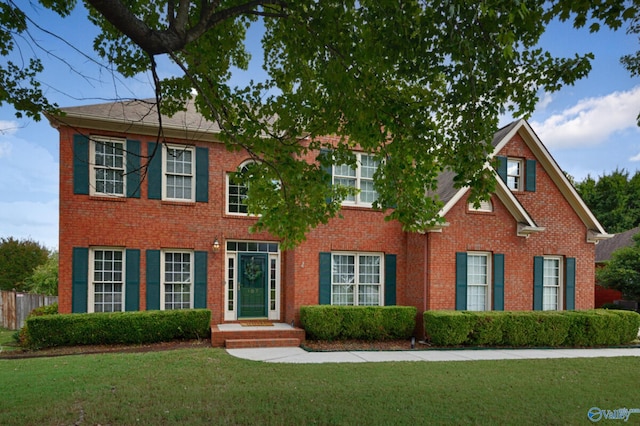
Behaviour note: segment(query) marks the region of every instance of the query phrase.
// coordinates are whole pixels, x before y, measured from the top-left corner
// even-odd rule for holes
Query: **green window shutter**
[[[384,305],[389,306],[396,305],[396,272],[397,256],[394,254],[386,254],[385,257],[385,296]]]
[[[321,252],[319,262],[319,304],[324,305],[331,305],[331,253]]]
[[[525,173],[526,173],[525,180],[525,191],[536,192],[536,160],[531,160],[526,160]]]
[[[88,275],[89,265],[88,267],[89,250],[85,248],[74,247],[72,253],[72,313],[87,313],[88,295]]]
[[[467,254],[464,252],[456,252],[456,257],[456,310],[467,310]]]
[[[73,136],[73,182],[74,194],[89,195],[89,138],[83,135],[77,134]]]
[[[507,157],[503,156],[497,156],[498,164],[498,168],[497,172],[499,176],[503,181],[506,185],[507,181]]]
[[[140,198],[140,141],[134,140],[127,140],[126,145],[126,182],[127,192],[126,196],[130,198]]]
[[[566,258],[566,268],[565,299],[565,305],[567,310],[575,310],[575,292],[576,270],[576,258]]]
[[[146,250],[146,310],[160,310],[160,260],[161,262],[160,250]]]
[[[534,277],[533,300],[533,310],[542,310],[543,304],[543,286],[544,264],[544,258],[540,256],[534,256]]]
[[[162,145],[154,142],[148,142],[148,159],[147,172],[148,194],[149,199],[162,199]]]
[[[493,309],[499,311],[504,311],[504,254],[494,254],[493,259]]]
[[[205,251],[196,251],[194,254],[194,303],[193,307],[197,309],[200,308],[206,308],[207,304],[207,257],[208,253]]]
[[[196,147],[196,202],[208,202],[209,186],[209,149],[202,147]]]
[[[126,249],[125,254],[126,271],[125,272],[125,311],[138,311],[140,308],[139,304],[140,298],[140,250],[136,249]]]

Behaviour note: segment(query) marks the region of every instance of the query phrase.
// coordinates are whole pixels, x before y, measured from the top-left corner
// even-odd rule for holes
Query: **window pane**
[[[189,309],[191,304],[191,253],[175,252],[166,252],[165,257],[164,268],[165,272],[164,277],[165,281],[164,286],[164,309]]]
[[[488,255],[478,254],[469,254],[467,257],[467,310],[476,311],[483,311],[489,309],[488,296]]]
[[[93,253],[93,266],[94,270],[93,293],[94,303],[93,310],[96,312],[114,312],[123,310],[123,285],[124,277],[123,270],[122,251],[118,250],[95,250]]]

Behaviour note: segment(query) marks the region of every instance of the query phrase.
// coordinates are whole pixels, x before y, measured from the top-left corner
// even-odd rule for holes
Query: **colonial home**
[[[384,213],[371,208],[376,195],[371,178],[378,164],[367,154],[358,152],[358,167],[333,166],[333,182],[351,180],[361,193],[343,202],[342,216],[310,231],[305,242],[291,250],[282,250],[278,240],[267,233],[248,232],[256,219],[248,215],[243,199],[245,189],[228,178],[251,159],[244,151],[228,151],[218,140],[219,127],[203,119],[193,108],[163,119],[163,143],[157,143],[158,121],[154,106],[143,100],[63,108],[65,115],[48,117],[60,134],[60,231],[59,308],[62,313],[163,309],[210,308],[213,334],[246,319],[259,319],[282,324],[299,324],[299,308],[304,305],[325,304],[354,305],[412,305],[421,311],[437,309],[480,310],[585,309],[594,307],[594,244],[608,236],[576,192],[528,123],[521,119],[496,132],[493,142],[498,163],[496,192],[478,208],[468,203],[468,189],[455,189],[451,172],[440,175],[438,194],[445,204],[442,210],[443,225],[419,233],[406,233],[398,222],[384,220]],[[143,177],[138,172],[142,158],[154,155]]]

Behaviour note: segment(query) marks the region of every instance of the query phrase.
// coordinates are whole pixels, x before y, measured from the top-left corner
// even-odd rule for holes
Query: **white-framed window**
[[[124,139],[91,136],[90,151],[90,195],[124,196],[126,190],[125,186],[126,182],[125,176],[126,160]]]
[[[507,160],[507,185],[511,190],[518,191],[522,191],[522,183],[523,163],[521,159],[509,158]]]
[[[177,201],[195,201],[195,151],[193,147],[176,145],[163,145],[163,199]]]
[[[161,273],[162,280],[161,287],[160,304],[162,310],[185,309],[189,309],[193,307],[193,253],[189,251],[173,250],[165,250],[162,252]]]
[[[90,250],[90,261],[88,301],[88,312],[116,312],[124,310],[124,273],[125,269],[124,260],[124,250],[117,248],[94,248]]]
[[[355,188],[359,190],[358,194],[349,196],[343,200],[343,204],[371,206],[378,198],[378,194],[374,187],[373,177],[379,166],[379,161],[372,155],[361,153],[355,153],[357,161],[357,165],[355,168],[349,165],[334,165],[332,170],[333,184],[338,185]]]
[[[244,182],[239,181],[234,175],[234,173],[227,173],[227,214],[247,215],[248,211],[246,201],[248,189],[248,185]],[[251,164],[251,160],[242,164],[238,169],[241,173],[245,173],[249,164]]]
[[[473,202],[469,202],[468,205],[468,209],[469,211],[480,212],[493,212],[493,207],[492,203],[490,199],[486,200],[484,200],[480,201],[478,207],[475,206]]]
[[[472,311],[484,311],[491,310],[490,296],[491,290],[490,282],[491,272],[490,262],[491,256],[489,253],[467,253],[467,310]]]
[[[383,258],[382,254],[370,253],[332,253],[331,305],[383,306]]]
[[[561,257],[544,257],[543,264],[543,310],[561,310],[563,305],[562,295],[563,293],[563,266]]]

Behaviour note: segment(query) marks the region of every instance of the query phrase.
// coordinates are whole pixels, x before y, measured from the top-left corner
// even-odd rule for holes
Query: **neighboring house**
[[[640,227],[637,227],[615,235],[611,238],[597,245],[596,250],[595,259],[596,269],[603,267],[610,260],[613,253],[617,250],[626,247],[634,246],[633,236],[640,231]],[[594,306],[598,308],[605,304],[612,303],[617,300],[622,300],[623,296],[620,291],[612,289],[608,289],[596,284],[595,289]]]
[[[231,183],[228,176],[250,160],[243,151],[229,151],[216,139],[219,129],[192,110],[163,119],[165,144],[157,144],[158,124],[155,111],[147,102],[134,101],[65,108],[63,117],[48,117],[60,133],[60,266],[59,309],[61,313],[157,309],[210,308],[214,325],[252,317],[297,324],[301,305],[331,304],[352,305],[411,305],[423,310],[543,310],[585,309],[593,307],[595,242],[609,237],[581,199],[527,122],[519,120],[496,132],[493,143],[499,162],[496,192],[477,210],[468,204],[468,189],[454,189],[452,173],[441,174],[438,195],[445,203],[441,213],[446,223],[421,233],[403,233],[400,223],[384,220],[385,213],[370,208],[376,196],[371,179],[378,164],[370,156],[359,152],[357,170],[344,166],[333,166],[333,182],[356,184],[361,194],[343,203],[342,216],[308,232],[307,240],[292,250],[282,251],[277,239],[265,232],[252,234],[247,230],[256,220],[247,215],[243,200],[245,187]],[[144,157],[156,152],[144,176],[137,173]]]

